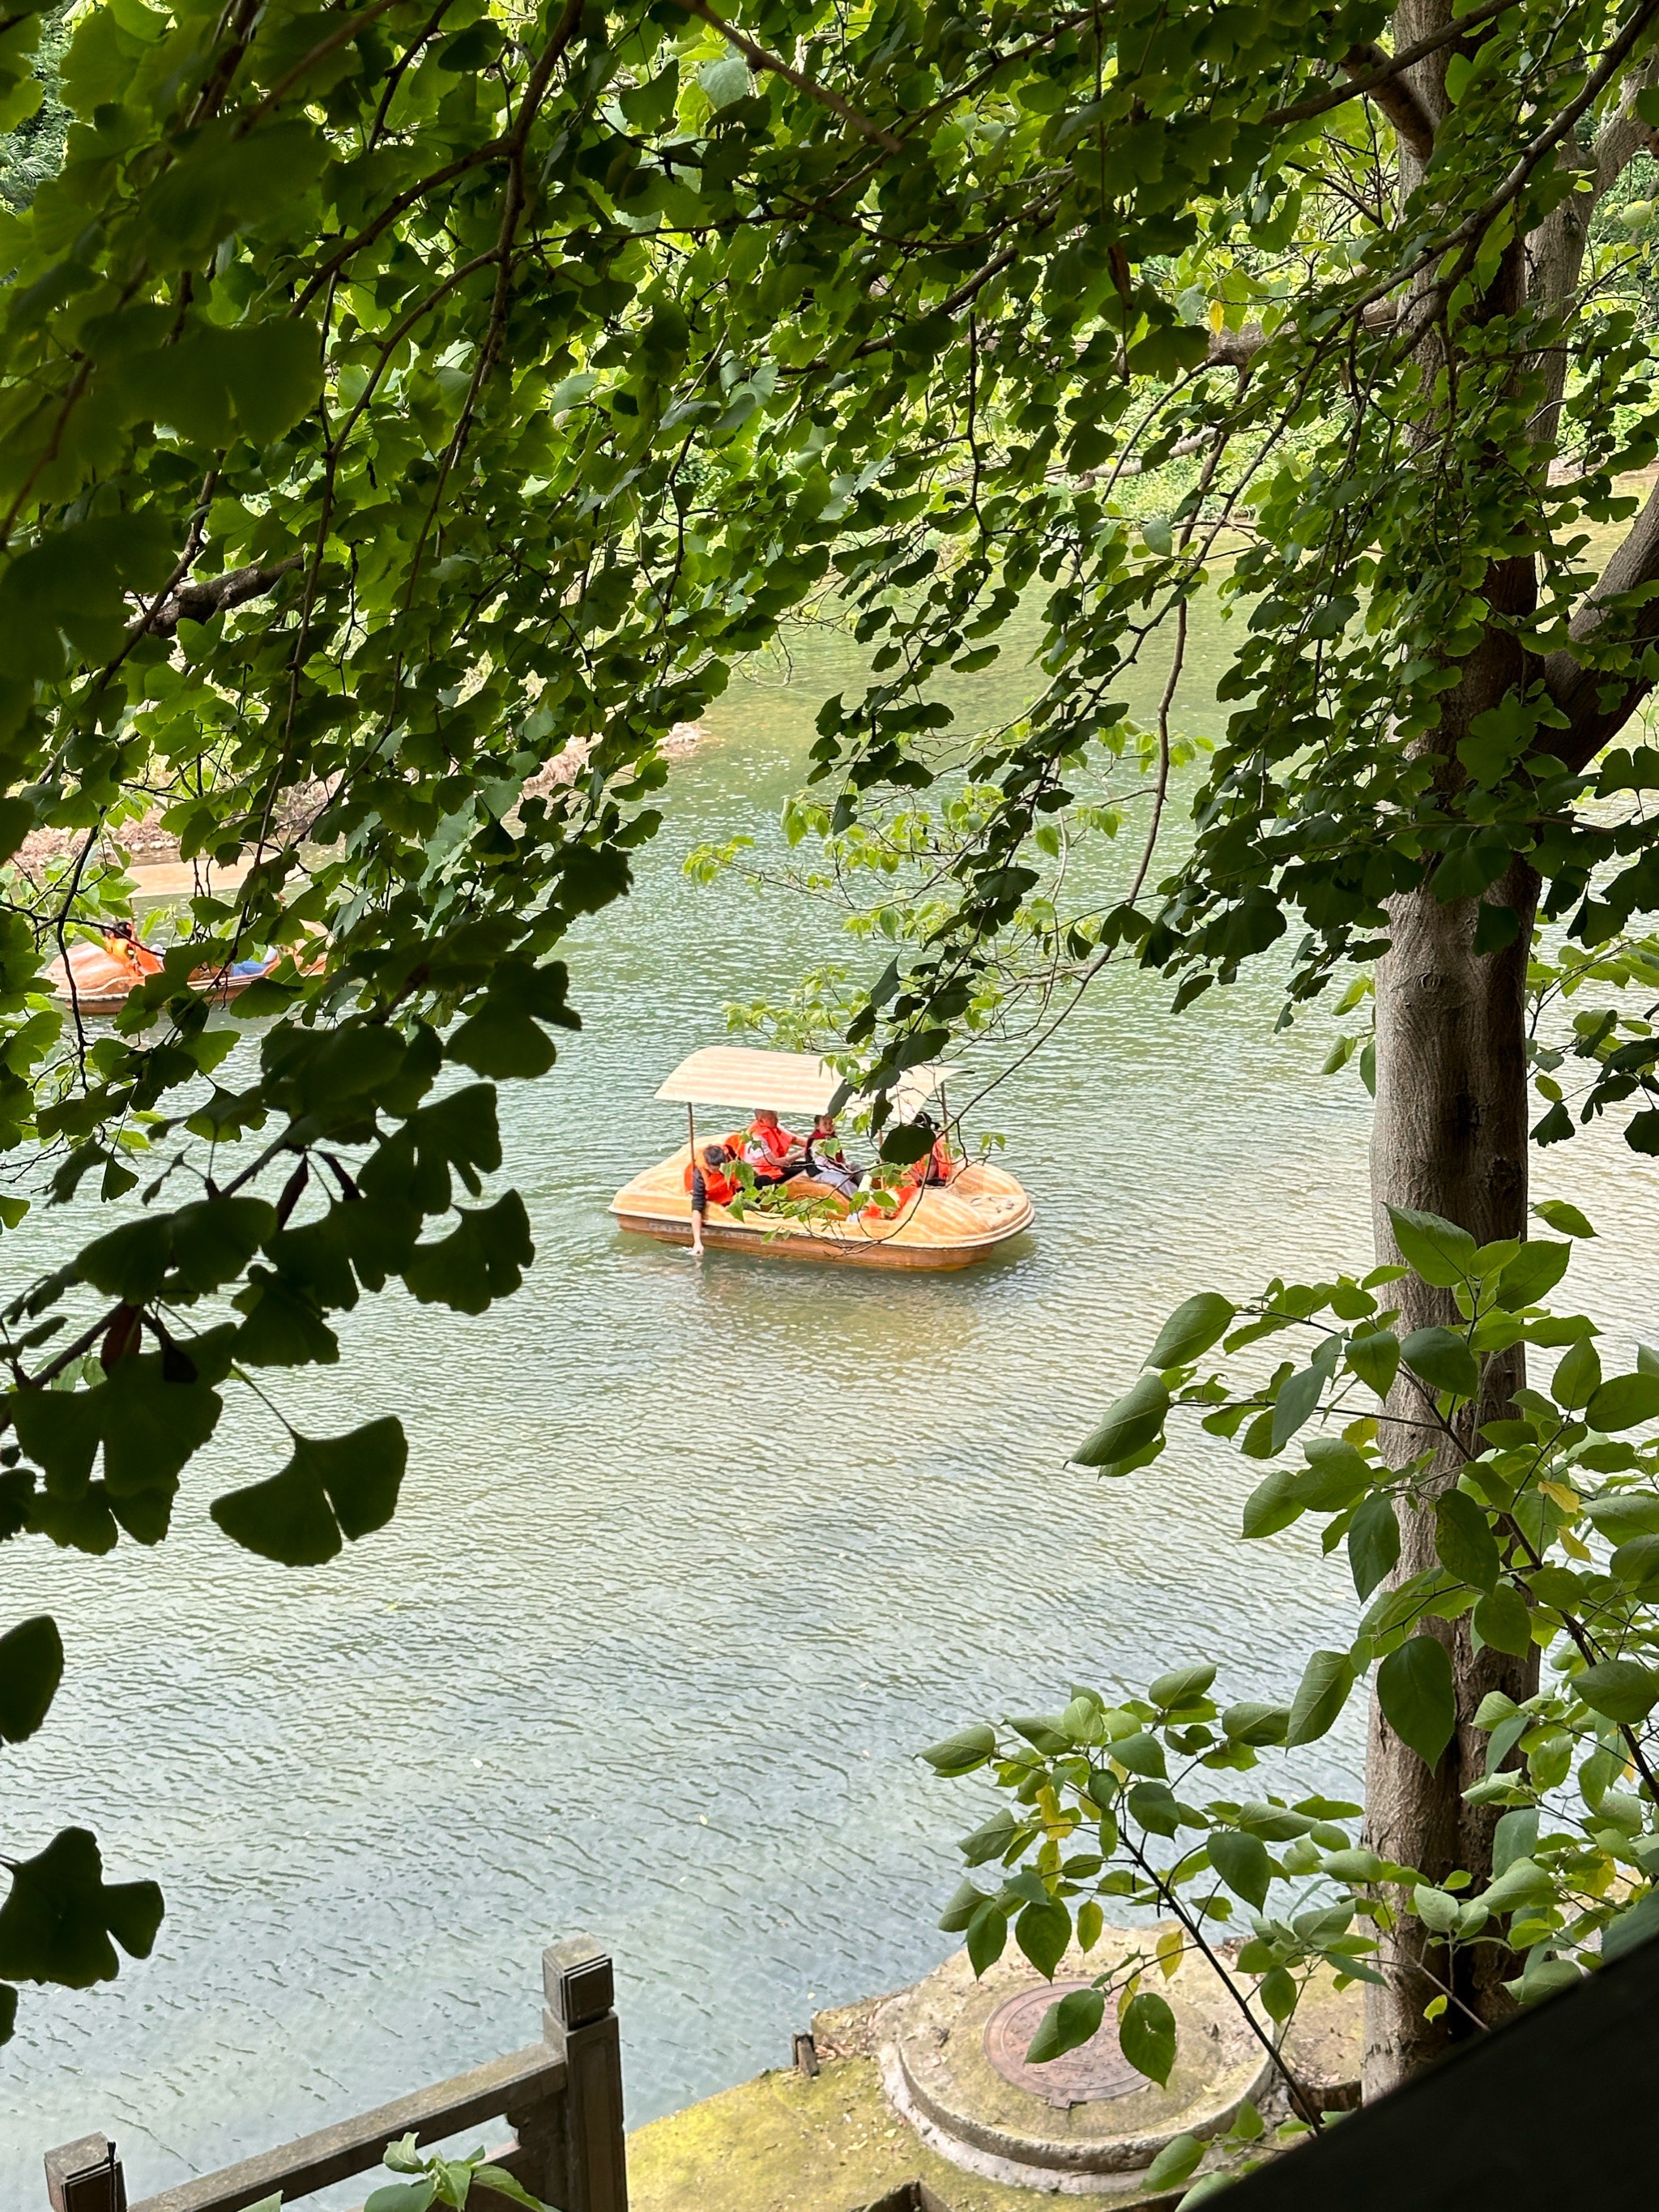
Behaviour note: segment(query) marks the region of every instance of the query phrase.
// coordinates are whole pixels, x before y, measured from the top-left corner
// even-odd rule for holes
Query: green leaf
[[[1222,1829],[1212,1831],[1206,1842],[1211,1866],[1231,1889],[1259,1910],[1264,1905],[1273,1871],[1267,1850],[1258,1837],[1238,1831]]]
[[[1609,1377],[1593,1391],[1584,1407],[1584,1419],[1589,1427],[1603,1433],[1613,1433],[1659,1418],[1659,1375],[1638,1372]]]
[[[747,98],[751,87],[748,64],[739,56],[728,54],[703,64],[698,72],[698,81],[716,111]]]
[[[1531,1613],[1521,1592],[1508,1582],[1501,1582],[1478,1601],[1473,1614],[1473,1627],[1486,1644],[1515,1656],[1525,1656],[1532,1648]]]
[[[1346,1366],[1382,1400],[1386,1400],[1394,1382],[1401,1358],[1400,1340],[1391,1330],[1382,1329],[1351,1337],[1346,1353]]]
[[[171,1218],[171,1238],[173,1262],[189,1290],[205,1294],[239,1277],[260,1244],[276,1229],[276,1209],[265,1200],[255,1198],[228,1197],[203,1201],[182,1207]]]
[[[1571,1687],[1594,1711],[1620,1724],[1633,1724],[1644,1719],[1659,1697],[1659,1672],[1632,1660],[1614,1658],[1590,1665],[1572,1679]]]
[[[1571,1246],[1541,1241],[1527,1242],[1499,1273],[1497,1302],[1510,1312],[1540,1303],[1566,1273],[1571,1255]]]
[[[920,1754],[941,1777],[952,1778],[963,1776],[984,1765],[994,1754],[996,1746],[996,1733],[989,1725],[981,1723],[969,1727],[921,1751]]]
[[[400,1421],[386,1416],[342,1437],[316,1440],[295,1435],[291,1456],[279,1474],[213,1501],[210,1515],[224,1533],[245,1548],[289,1566],[320,1564],[338,1553],[343,1539],[355,1540],[384,1526],[392,1517],[406,1466],[407,1445]]]
[[[1443,1565],[1456,1580],[1485,1591],[1492,1591],[1498,1582],[1501,1563],[1498,1545],[1486,1513],[1472,1497],[1455,1488],[1443,1493],[1435,1502],[1436,1550]]]
[[[1388,1209],[1401,1256],[1425,1283],[1439,1287],[1455,1287],[1466,1279],[1477,1248],[1474,1237],[1467,1231],[1433,1212],[1391,1206]]]
[[[1089,2042],[1099,2030],[1104,2014],[1104,1994],[1099,1989],[1087,1988],[1069,1991],[1046,2012],[1025,2053],[1029,2063],[1044,2063]]]
[[[1140,1992],[1130,2000],[1119,2023],[1119,2042],[1123,2056],[1136,2070],[1163,2087],[1167,2084],[1176,2055],[1176,2028],[1174,2014],[1166,2000],[1153,1992]]]
[[[1158,2154],[1142,2178],[1142,2188],[1147,2192],[1179,2188],[1189,2179],[1201,2161],[1206,2147],[1203,2142],[1190,2133],[1182,2133],[1170,2139]]]
[[[22,1621],[0,1638],[0,1741],[16,1744],[33,1735],[43,1723],[61,1681],[64,1665],[63,1645],[54,1620],[40,1614]]]
[[[1012,1812],[1005,1807],[960,1842],[958,1847],[969,1866],[978,1866],[1001,1856],[1013,1838],[1018,1825]]]
[[[1223,1337],[1237,1315],[1237,1307],[1218,1294],[1209,1292],[1196,1294],[1182,1304],[1165,1323],[1145,1364],[1146,1368],[1159,1370],[1194,1362]]]
[[[975,1976],[981,1976],[1003,1954],[1007,1937],[1007,1915],[996,1904],[988,1901],[975,1914],[965,1933],[965,1947]]]
[[[1151,1683],[1147,1692],[1149,1700],[1162,1711],[1176,1711],[1195,1704],[1203,1699],[1213,1682],[1218,1670],[1214,1664],[1200,1664],[1173,1669],[1159,1675]]]
[[[529,2212],[553,2212],[553,2209],[529,2192],[505,2168],[487,2161],[473,2169],[474,2184],[507,2197],[512,2202],[529,2208]]]
[[[1392,1498],[1379,1491],[1363,1501],[1355,1512],[1346,1539],[1351,1571],[1358,1596],[1364,1601],[1384,1581],[1398,1563],[1401,1551],[1401,1534],[1396,1510]]]
[[[1466,1400],[1474,1397],[1479,1387],[1479,1364],[1465,1340],[1449,1328],[1437,1326],[1413,1330],[1401,1341],[1401,1351],[1405,1362],[1434,1392],[1449,1391]]]
[[[1458,1899],[1449,1893],[1434,1887],[1419,1884],[1413,1891],[1413,1905],[1419,1918],[1435,1933],[1443,1935],[1450,1931],[1457,1921],[1461,1909]]]
[[[318,327],[302,319],[285,318],[244,325],[222,334],[227,379],[242,428],[259,444],[273,445],[303,419],[319,398],[323,385],[321,341]]]
[[[1285,1742],[1289,1724],[1291,1710],[1286,1706],[1260,1701],[1242,1701],[1227,1708],[1221,1715],[1221,1726],[1229,1742],[1256,1747]]]
[[[1436,1637],[1425,1633],[1413,1636],[1384,1659],[1377,1672],[1376,1693],[1384,1717],[1395,1731],[1432,1771],[1437,1765],[1456,1727],[1455,1695],[1449,1656]]]
[[[436,2198],[438,2185],[435,2176],[428,2175],[419,2180],[384,2185],[370,2195],[363,2207],[363,2212],[428,2212]]]
[[[942,1932],[958,1933],[965,1931],[979,1908],[985,1901],[985,1893],[970,1881],[964,1880],[959,1886],[936,1923]]]
[[[1502,1875],[1482,1893],[1477,1901],[1495,1915],[1506,1914],[1528,1905],[1545,1904],[1553,1899],[1555,1886],[1551,1875],[1529,1856],[1522,1856],[1511,1859]]]
[[[1318,1650],[1310,1657],[1292,1705],[1285,1742],[1292,1747],[1320,1739],[1328,1732],[1344,1708],[1356,1678],[1355,1670],[1348,1654]]]
[[[1601,1362],[1593,1341],[1586,1336],[1571,1344],[1558,1364],[1551,1383],[1551,1392],[1558,1405],[1572,1411],[1587,1406],[1601,1382]]]
[[[1099,1426],[1072,1456],[1076,1463],[1089,1467],[1109,1466],[1138,1452],[1161,1435],[1170,1405],[1170,1395],[1158,1375],[1144,1374],[1128,1391],[1111,1406]]]
[[[1262,1978],[1259,1986],[1259,1993],[1264,2008],[1273,2021],[1281,2023],[1289,2018],[1296,2008],[1298,1992],[1295,1978],[1284,1966],[1273,1966]]]
[[[161,1353],[122,1358],[107,1381],[89,1395],[104,1437],[104,1476],[112,1497],[128,1497],[158,1486],[169,1486],[190,1459],[213,1435],[223,1407],[221,1396],[200,1381],[168,1380],[167,1363]]]
[[[447,1237],[418,1246],[403,1276],[412,1295],[422,1303],[441,1303],[463,1313],[482,1313],[495,1299],[513,1294],[520,1286],[535,1253],[523,1200],[516,1191],[507,1193],[489,1207],[459,1209],[459,1224]]]
[[[1311,1417],[1316,1408],[1329,1377],[1324,1366],[1312,1365],[1289,1376],[1278,1390],[1274,1399],[1271,1434],[1271,1450],[1279,1452]]]
[[[337,1555],[343,1546],[339,1527],[319,1480],[296,1464],[293,1457],[277,1474],[215,1499],[210,1509],[214,1522],[238,1545],[263,1557],[289,1566],[322,1564]]]
[[[115,1977],[118,1967],[112,1937],[132,1957],[148,1957],[163,1915],[161,1893],[153,1881],[106,1885],[96,1839],[83,1828],[62,1830],[40,1854],[12,1868],[10,1890],[0,1911],[0,1975],[9,1980],[46,1981],[77,1990]]]
[[[1127,1736],[1118,1738],[1109,1746],[1109,1755],[1128,1771],[1148,1778],[1162,1780],[1167,1778],[1167,1768],[1164,1747],[1157,1737],[1145,1729]]]
[[[137,1309],[147,1304],[160,1288],[172,1258],[172,1217],[165,1215],[149,1215],[115,1230],[83,1248],[76,1262],[81,1279],[98,1290]]]
[[[1584,1214],[1577,1207],[1564,1200],[1552,1200],[1540,1202],[1532,1210],[1552,1228],[1565,1236],[1580,1239],[1593,1238],[1597,1233]]]
[[[1536,1806],[1512,1809],[1503,1814],[1495,1826],[1492,1850],[1493,1878],[1500,1878],[1516,1860],[1531,1858],[1536,1850],[1540,1830],[1540,1814]]]
[[[1242,1513],[1241,1534],[1249,1540],[1264,1539],[1292,1524],[1306,1509],[1297,1493],[1296,1474],[1290,1469],[1278,1468],[1271,1471],[1248,1497]]]

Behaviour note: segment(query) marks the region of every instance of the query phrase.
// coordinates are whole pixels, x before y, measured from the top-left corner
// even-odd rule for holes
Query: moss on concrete
[[[1051,2193],[1004,2186],[963,2172],[928,2148],[887,2105],[872,2058],[849,2057],[830,2061],[813,2081],[794,2071],[775,2071],[647,2125],[630,2136],[629,2149],[630,2212],[856,2212],[915,2179],[923,2181],[949,2212],[1035,2212],[1038,2205],[1127,2206],[1131,2196],[1056,2199]]]

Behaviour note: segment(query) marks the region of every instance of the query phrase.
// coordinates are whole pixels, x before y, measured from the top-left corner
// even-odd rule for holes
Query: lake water
[[[276,1441],[246,1421],[191,1479],[173,1541],[97,1561],[12,1546],[0,1556],[0,1621],[47,1606],[64,1624],[71,1668],[49,1727],[6,1760],[6,1838],[32,1851],[69,1818],[99,1830],[115,1874],[159,1876],[169,1906],[155,1957],[88,1993],[26,1991],[0,2122],[0,2203],[43,2205],[42,2149],[96,2127],[118,2138],[135,2197],[516,2046],[538,2032],[540,1947],[587,1929],[616,1953],[633,2124],[780,2063],[812,2009],[914,1978],[951,1948],[933,1923],[956,1879],[953,1839],[977,1819],[970,1788],[933,1782],[914,1752],[969,1718],[1053,1705],[1071,1682],[1140,1682],[1173,1662],[1220,1656],[1230,1695],[1288,1692],[1310,1645],[1347,1637],[1346,1573],[1294,1531],[1242,1557],[1232,1539],[1250,1469],[1202,1437],[1117,1486],[1061,1464],[1183,1295],[1208,1285],[1245,1296],[1271,1273],[1367,1263],[1367,1099],[1353,1078],[1321,1081],[1322,1023],[1272,1034],[1278,997],[1265,975],[1171,1023],[1168,985],[1112,971],[1049,1048],[998,1091],[990,1115],[1038,1207],[1036,1234],[994,1264],[957,1275],[883,1277],[684,1253],[619,1237],[605,1210],[614,1189],[681,1133],[651,1093],[684,1053],[722,1034],[721,1004],[773,992],[842,951],[832,923],[801,899],[695,888],[679,866],[693,844],[746,828],[764,842],[802,765],[818,699],[858,666],[846,644],[809,637],[794,668],[738,682],[710,714],[711,738],[673,770],[667,828],[641,858],[637,892],[588,930],[572,963],[586,1027],[546,1081],[504,1097],[507,1165],[529,1201],[540,1259],[520,1297],[475,1322],[384,1297],[345,1324],[343,1362],[322,1385],[278,1381],[284,1410],[335,1432],[396,1409],[411,1432],[411,1470],[397,1522],[325,1569],[288,1572],[233,1549],[206,1522],[205,1502]],[[1537,1182],[1607,1222],[1599,1309],[1621,1337],[1648,1328],[1659,1170],[1599,1133],[1540,1158]],[[1300,1771],[1316,1787],[1352,1784],[1360,1742],[1356,1718]],[[1206,616],[1186,714],[1209,727],[1222,641]],[[978,679],[988,712],[1006,702],[1018,673]]]

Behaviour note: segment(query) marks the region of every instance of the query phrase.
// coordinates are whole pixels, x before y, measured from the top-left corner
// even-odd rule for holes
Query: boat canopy
[[[810,1116],[827,1111],[844,1078],[817,1055],[726,1047],[708,1047],[690,1054],[655,1094],[658,1099],[686,1104],[727,1107],[750,1110],[764,1108],[783,1115]],[[890,1093],[896,1110],[903,1119],[915,1119],[955,1071],[943,1062],[908,1069]]]

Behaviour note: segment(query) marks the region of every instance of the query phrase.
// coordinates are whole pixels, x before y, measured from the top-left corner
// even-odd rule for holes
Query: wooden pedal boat
[[[59,1003],[88,1018],[108,1017],[121,1012],[133,991],[156,969],[143,970],[125,956],[87,940],[70,945],[67,959],[55,958],[44,971]],[[201,969],[190,976],[191,987],[214,1006],[223,1006],[261,979],[270,963],[256,968]]]
[[[943,1270],[963,1267],[984,1260],[1031,1224],[1035,1207],[1017,1177],[988,1162],[962,1162],[948,1185],[925,1185],[907,1194],[891,1214],[862,1205],[836,1217],[781,1214],[747,1199],[740,1214],[719,1205],[707,1208],[702,1232],[705,1247],[770,1257],[898,1269]],[[610,1210],[623,1230],[684,1246],[692,1241],[691,1202],[684,1173],[696,1146],[716,1140],[731,1124],[698,1137],[690,1110],[700,1105],[750,1111],[769,1105],[787,1122],[827,1110],[842,1079],[814,1056],[710,1047],[690,1056],[656,1095],[688,1106],[688,1140],[671,1156],[633,1178],[612,1200]],[[940,1092],[947,1068],[923,1068],[909,1072],[897,1103],[904,1118],[911,1118]],[[818,1187],[801,1180],[787,1187],[793,1195],[812,1196]]]

